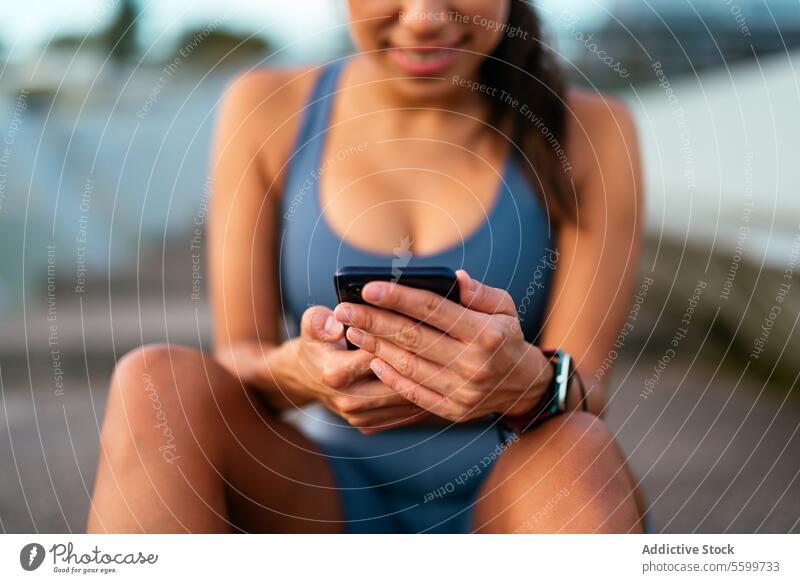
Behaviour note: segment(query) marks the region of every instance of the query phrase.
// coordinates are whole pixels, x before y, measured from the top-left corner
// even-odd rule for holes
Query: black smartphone
[[[361,293],[364,286],[371,281],[389,281],[410,287],[431,291],[457,303],[460,301],[458,280],[454,271],[447,267],[383,267],[361,266],[349,266],[338,269],[334,276],[334,280],[338,301],[365,304]],[[347,345],[350,350],[357,349],[348,340]]]

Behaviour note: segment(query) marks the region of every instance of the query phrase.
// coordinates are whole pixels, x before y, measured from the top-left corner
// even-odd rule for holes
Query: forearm
[[[232,343],[215,350],[215,357],[230,373],[241,379],[242,383],[259,391],[271,407],[277,410],[282,410],[301,406],[310,402],[312,398],[302,382],[302,367],[296,357],[296,350],[292,339],[278,345],[266,344],[250,341]]]
[[[585,393],[586,406],[581,402],[583,397],[577,380],[574,376],[569,389],[569,397],[567,403],[570,410],[585,410],[597,416],[601,416],[605,413],[607,388],[606,377],[600,377],[595,373],[598,369],[591,357],[587,356],[576,362],[576,372],[582,382]]]

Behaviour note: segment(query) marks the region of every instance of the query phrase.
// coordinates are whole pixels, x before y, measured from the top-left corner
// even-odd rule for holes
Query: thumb
[[[332,310],[324,306],[313,306],[305,310],[301,319],[301,336],[309,339],[326,342],[334,342],[344,337],[344,326],[334,318]]]
[[[511,316],[517,316],[516,308],[513,300],[507,291],[485,285],[479,281],[470,277],[465,270],[458,270],[456,274],[459,281],[460,298],[462,305],[476,311],[488,314],[505,314]]]

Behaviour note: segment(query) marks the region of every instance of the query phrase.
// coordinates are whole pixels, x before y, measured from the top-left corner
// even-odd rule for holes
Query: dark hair
[[[540,21],[534,9],[524,0],[511,0],[510,14],[503,38],[495,50],[482,66],[480,75],[482,83],[505,90],[510,99],[516,100],[516,106],[507,100],[489,97],[492,124],[508,123],[516,157],[520,160],[533,187],[541,196],[551,218],[558,222],[566,220],[571,222],[576,219],[577,205],[568,175],[571,169],[564,148],[566,111],[564,81],[555,57],[543,42]]]

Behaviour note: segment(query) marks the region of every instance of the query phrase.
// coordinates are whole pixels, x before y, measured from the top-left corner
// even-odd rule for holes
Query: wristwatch
[[[538,403],[529,412],[519,415],[501,415],[498,420],[506,430],[516,434],[522,434],[554,416],[567,411],[567,403],[568,393],[571,382],[574,378],[581,392],[581,406],[586,411],[587,405],[585,395],[585,390],[576,370],[572,356],[560,349],[553,350],[542,350],[543,354],[547,357],[554,368],[554,375],[553,380]]]

